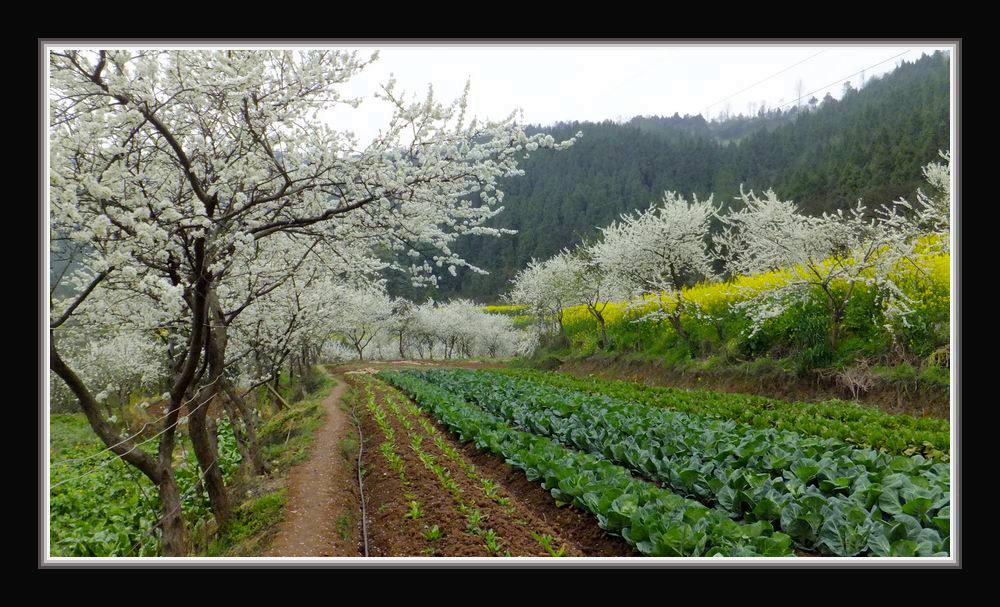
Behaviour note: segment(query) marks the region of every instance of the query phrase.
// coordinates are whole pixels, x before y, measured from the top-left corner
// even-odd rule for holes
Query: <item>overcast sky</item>
[[[610,45],[564,46],[546,45],[524,46],[501,45],[491,46],[352,46],[366,54],[377,48],[381,57],[347,85],[346,93],[366,99],[359,110],[339,107],[326,116],[337,128],[355,131],[362,144],[371,140],[388,122],[391,112],[387,105],[372,98],[372,93],[394,73],[399,88],[423,98],[431,82],[440,101],[450,101],[460,95],[467,79],[471,79],[470,112],[481,118],[499,119],[520,107],[526,123],[547,125],[557,121],[627,119],[637,115],[702,114],[711,119],[727,108],[731,114],[748,113],[750,102],[757,108],[762,101],[769,107],[794,103],[800,78],[806,100],[813,94],[820,99],[828,92],[839,98],[845,78],[858,87],[861,69],[867,79],[892,70],[903,60],[912,61],[941,47],[887,46],[638,46]]]

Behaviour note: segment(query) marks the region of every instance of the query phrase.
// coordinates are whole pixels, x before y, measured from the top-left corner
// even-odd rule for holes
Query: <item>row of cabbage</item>
[[[432,370],[413,374],[481,407],[520,428],[619,464],[637,474],[712,507],[734,519],[749,522],[768,521],[792,537],[798,547],[836,556],[947,556],[949,548],[950,476],[948,465],[916,455],[902,456],[855,448],[843,442],[781,430],[755,428],[746,424],[563,389],[495,373],[455,370]]]
[[[932,459],[949,461],[950,427],[947,420],[926,417],[920,418],[907,415],[891,415],[876,408],[845,401],[807,402],[789,402],[760,396],[644,385],[632,382],[591,377],[577,377],[565,374],[524,369],[503,369],[498,372],[550,385],[693,413],[716,416],[741,422],[759,428],[774,428],[841,440],[858,447],[870,447],[891,453],[907,455],[920,454]]]
[[[595,515],[601,527],[622,537],[640,553],[650,556],[792,556],[791,538],[763,520],[747,524],[737,522],[719,511],[635,477],[624,468],[598,456],[573,449],[539,435],[515,429],[494,415],[431,383],[412,373],[383,371],[379,376],[399,388],[432,414],[462,441],[473,441],[476,446],[504,458],[508,464],[523,471],[529,480],[541,482],[557,501],[572,504]]]

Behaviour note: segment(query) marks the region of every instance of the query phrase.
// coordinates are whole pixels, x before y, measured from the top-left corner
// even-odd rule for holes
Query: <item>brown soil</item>
[[[533,534],[552,536],[554,548],[562,548],[566,556],[635,556],[625,541],[602,531],[593,516],[569,506],[556,507],[553,497],[538,484],[527,481],[522,472],[509,468],[502,459],[458,443],[440,424],[423,414],[419,416],[431,422],[437,432],[429,436],[405,406],[398,407],[415,432],[425,437],[420,448],[442,466],[463,492],[457,501],[411,448],[408,433],[402,422],[383,404],[396,434],[396,451],[404,463],[405,485],[380,453],[383,435],[361,400],[356,411],[364,437],[363,466],[369,552],[369,556],[419,556],[492,557],[482,537],[467,529],[467,518],[460,511],[460,503],[482,512],[481,529],[494,529],[500,541],[502,556],[549,556]],[[356,462],[345,459],[340,450],[341,439],[358,436],[351,415],[340,405],[346,386],[361,383],[346,371],[432,366],[494,367],[503,365],[474,361],[382,362],[370,363],[366,361],[328,367],[339,383],[323,403],[326,415],[310,448],[308,459],[294,466],[288,474],[284,515],[264,556],[364,556]],[[483,491],[481,479],[491,480],[499,487],[497,495],[509,499],[506,507],[489,498]],[[461,456],[461,463],[453,461],[434,444],[433,436],[440,436]],[[415,520],[406,517],[411,499],[419,502],[422,515]],[[443,537],[430,542],[424,533],[437,524]],[[391,388],[382,384],[376,393],[381,403]]]
[[[325,415],[322,425],[317,431],[307,459],[291,468],[288,476],[287,499],[284,508],[284,518],[270,547],[264,556],[285,557],[358,556],[360,534],[357,527],[359,507],[355,462],[346,460],[338,447],[342,439],[356,436],[355,428],[348,415],[340,406],[341,398],[346,386],[342,377],[337,377],[337,384],[323,403]],[[338,524],[338,519],[343,520],[351,521],[346,527]]]
[[[396,433],[395,450],[404,463],[404,482],[379,451],[385,436],[366,410],[358,414],[363,418],[362,429],[364,437],[363,467],[365,471],[364,486],[368,525],[369,556],[429,556],[424,549],[433,548],[436,556],[489,556],[486,546],[480,538],[466,531],[464,518],[459,514],[451,497],[439,484],[437,479],[417,458],[409,448],[406,431],[389,413],[389,418]],[[410,499],[419,503],[422,515],[416,519],[406,518]],[[423,534],[435,525],[442,531],[442,538],[432,542],[427,540]],[[363,395],[363,386],[357,388]],[[357,409],[365,408],[362,403]]]
[[[616,556],[633,554],[623,540],[604,534],[592,516],[567,508],[556,508],[553,498],[537,484],[529,483],[522,474],[510,468],[500,459],[462,446],[441,426],[424,414],[413,416],[401,405],[399,410],[411,422],[414,432],[425,437],[421,449],[435,458],[462,490],[461,500],[467,507],[479,509],[483,516],[482,529],[494,529],[501,541],[501,553],[513,556],[549,556],[533,535],[551,535],[555,549],[563,548],[565,556]],[[366,441],[366,449],[372,456],[365,461],[370,477],[379,481],[377,488],[365,483],[370,517],[370,534],[376,555],[423,555],[426,548],[432,545],[437,556],[491,556],[482,539],[465,530],[465,517],[459,512],[458,504],[433,473],[424,466],[410,447],[407,430],[385,404],[386,386],[380,386],[376,392],[383,407],[390,416],[396,435],[396,450],[406,463],[405,475],[410,484],[403,489],[395,472],[391,470],[382,455]],[[398,497],[408,489],[424,510],[427,521],[423,526],[414,525],[424,519],[414,521],[404,518],[407,499]],[[486,496],[481,484],[482,479],[492,480],[499,488],[498,496],[510,500],[506,508]],[[439,436],[460,454],[461,464],[452,460],[434,444],[434,436]],[[443,539],[430,543],[422,535],[422,531],[436,523],[444,532]],[[381,432],[369,418],[366,423],[366,437],[377,436],[381,440]],[[419,424],[418,417],[429,420],[437,432],[429,435]],[[445,506],[439,517],[432,518],[427,507],[429,503],[435,509]],[[456,532],[462,541],[446,544],[444,540]],[[380,527],[396,529],[396,533],[385,534]],[[506,477],[521,478],[522,486]],[[406,533],[400,533],[401,520]],[[441,521],[442,517],[448,524],[447,528]],[[535,490],[525,492],[525,486]]]
[[[640,556],[622,538],[608,534],[599,527],[594,516],[569,505],[557,508],[554,497],[537,482],[528,481],[524,473],[509,466],[499,457],[477,449],[470,443],[460,447],[466,457],[486,475],[495,480],[515,499],[529,509],[543,522],[552,528],[585,556],[600,557],[627,556]]]
[[[776,373],[750,375],[737,369],[725,369],[717,371],[693,371],[672,369],[654,362],[629,360],[585,359],[564,362],[558,367],[558,371],[578,376],[592,375],[603,378],[633,381],[652,385],[707,389],[719,391],[751,394],[784,400],[813,402],[834,399],[854,400],[860,403],[877,407],[891,414],[906,414],[918,417],[934,417],[947,420],[950,416],[950,394],[948,389],[929,385],[918,385],[881,379],[869,390],[855,395],[838,383],[835,378],[817,373],[802,378]]]

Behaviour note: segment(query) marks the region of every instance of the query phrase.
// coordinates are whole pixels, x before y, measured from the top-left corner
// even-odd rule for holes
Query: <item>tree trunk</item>
[[[681,320],[683,310],[684,302],[682,298],[682,282],[672,264],[669,268],[672,285],[676,293],[676,302],[673,310],[668,313],[669,318],[675,331],[688,347],[689,351],[694,354],[694,347],[687,333],[684,329]],[[661,294],[660,299],[660,307],[661,311],[665,311],[663,308],[663,299]]]
[[[122,441],[108,421],[101,416],[99,404],[76,373],[65,363],[56,349],[55,336],[50,333],[50,367],[67,385],[77,398],[81,408],[95,433],[107,447],[127,463],[137,468],[155,484],[159,482],[162,472],[157,461],[130,440]]]
[[[569,345],[569,340],[566,331],[564,323],[564,315],[562,309],[559,310],[557,317],[559,333],[559,344],[561,347],[565,347]]]
[[[188,549],[188,540],[186,528],[182,517],[181,500],[174,474],[172,469],[166,469],[161,476],[158,488],[162,514],[159,524],[161,531],[160,546],[164,556],[186,556]]]
[[[181,500],[172,465],[173,454],[176,440],[176,431],[181,405],[180,394],[172,395],[165,422],[166,426],[158,447],[158,457],[160,473],[157,483],[160,496],[162,513],[159,523],[161,530],[161,549],[166,556],[183,556],[187,550],[188,538],[181,508]]]
[[[844,313],[844,309],[847,304],[846,298],[838,301],[833,293],[830,289],[824,288],[827,299],[831,320],[829,339],[828,343],[832,354],[835,351],[839,342],[839,336]]]
[[[189,433],[193,448],[201,470],[204,486],[209,496],[211,507],[219,529],[225,529],[230,522],[231,514],[227,492],[222,474],[218,464],[218,453],[209,436],[207,418],[209,403],[215,396],[215,390],[208,390],[208,394],[199,400],[200,407],[189,414]]]
[[[606,327],[606,322],[602,313],[593,306],[588,306],[588,308],[597,321],[599,326],[600,340],[599,345],[602,349],[606,349],[609,345]]]
[[[218,452],[218,425],[214,418],[210,416],[207,419],[208,438],[212,448],[216,452]]]
[[[231,518],[231,511],[225,483],[218,462],[218,452],[209,436],[207,418],[212,401],[219,397],[222,392],[224,358],[227,339],[222,311],[214,291],[208,295],[209,329],[206,335],[206,354],[209,372],[209,386],[205,387],[201,396],[193,409],[189,403],[189,436],[203,475],[203,480],[219,530],[227,528]]]
[[[839,336],[841,328],[843,312],[840,310],[835,310],[832,316],[831,323],[830,341],[829,341],[831,353],[835,352],[839,342]]]
[[[161,530],[160,547],[165,556],[184,556],[187,551],[187,533],[181,510],[181,501],[172,467],[173,449],[179,399],[173,398],[161,435],[158,460],[129,440],[121,441],[107,422],[100,415],[99,404],[76,373],[63,361],[56,348],[54,335],[50,334],[50,368],[66,383],[77,398],[93,430],[106,446],[128,464],[138,469],[157,486],[161,505],[161,517],[158,524]]]
[[[670,314],[668,317],[674,330],[678,335],[690,348],[691,344],[689,336],[683,327],[680,319],[679,314]]]
[[[253,465],[245,436],[241,427],[240,418],[230,398],[226,395],[221,396],[226,415],[230,422],[237,447],[241,455],[241,472],[245,474],[251,474]],[[210,417],[209,422],[209,435],[211,439],[217,429]],[[218,452],[217,441],[213,441],[217,452]]]
[[[231,386],[227,384],[224,388],[224,400],[231,422],[234,426],[234,433],[244,461],[249,467],[253,474],[260,475],[266,475],[269,471],[260,449],[255,430],[255,425],[250,412],[243,401],[235,393]],[[242,418],[243,428],[241,429],[238,423]]]

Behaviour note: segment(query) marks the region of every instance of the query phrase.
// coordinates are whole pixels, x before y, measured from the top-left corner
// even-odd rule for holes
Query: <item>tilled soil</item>
[[[363,467],[365,471],[364,488],[368,526],[369,555],[393,557],[408,556],[490,556],[482,539],[467,531],[464,517],[459,514],[451,497],[440,485],[433,473],[424,466],[409,448],[407,435],[402,425],[388,414],[396,435],[395,452],[403,461],[403,479],[392,469],[379,448],[386,438],[362,402],[358,407],[359,415],[363,416],[362,430],[364,437]],[[419,502],[421,515],[415,519],[406,517],[410,500]],[[441,530],[441,537],[434,541],[427,540],[423,535],[435,525]],[[357,384],[361,399],[365,398],[363,385]]]
[[[564,556],[627,556],[635,554],[623,539],[606,534],[591,515],[568,506],[557,508],[550,494],[496,457],[459,444],[446,430],[425,414],[418,417],[430,420],[437,433],[429,436],[403,404],[398,409],[411,423],[413,432],[425,436],[421,449],[435,458],[462,490],[461,501],[469,508],[477,508],[484,516],[479,528],[495,530],[500,539],[500,555],[523,556],[549,556],[534,535],[550,535],[554,549],[562,548]],[[384,438],[369,414],[365,416],[365,467],[367,471],[365,491],[369,517],[369,539],[372,556],[428,556],[430,548],[437,556],[495,556],[486,547],[483,539],[468,530],[457,501],[442,485],[437,476],[422,463],[410,446],[408,432],[386,403],[386,387],[381,385],[376,390],[378,401],[389,416],[396,435],[396,451],[405,462],[405,474],[408,484],[404,486],[378,449]],[[510,502],[504,507],[486,495],[481,484],[482,479],[492,480],[500,489],[494,497],[506,498]],[[437,435],[460,454],[462,464],[451,460],[433,442]],[[416,520],[405,518],[409,499],[418,501],[425,516]],[[443,532],[443,538],[430,542],[422,534],[435,523]],[[471,469],[475,479],[466,473]]]
[[[571,505],[557,506],[553,497],[540,483],[529,481],[522,471],[510,467],[499,457],[477,449],[470,443],[461,447],[466,457],[487,475],[501,483],[505,490],[533,511],[537,517],[554,529],[584,556],[601,557],[624,556],[640,556],[621,537],[610,535],[599,527],[594,516]]]
[[[582,552],[574,545],[563,538],[560,533],[534,514],[530,507],[503,491],[496,479],[477,468],[461,451],[461,447],[443,427],[436,426],[428,415],[422,413],[418,416],[411,415],[404,406],[398,407],[425,437],[425,451],[432,453],[439,463],[447,469],[450,475],[463,490],[463,500],[466,505],[479,509],[483,516],[482,527],[494,529],[501,539],[501,549],[503,553],[510,551],[512,556],[550,556],[534,536],[547,535],[551,537],[554,551],[562,548],[566,556],[583,556]],[[433,442],[438,436],[458,454],[460,463],[453,460]],[[496,500],[489,498],[484,489],[484,481],[491,481],[499,488],[494,496]],[[437,432],[427,433],[417,419],[428,420]],[[508,502],[505,506],[499,502],[499,498],[506,498]]]

